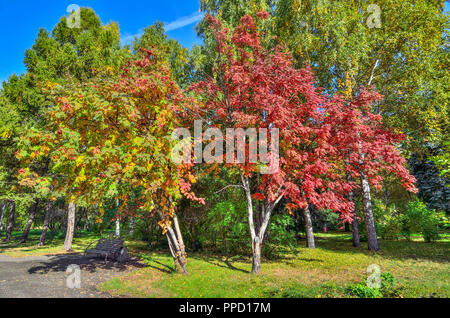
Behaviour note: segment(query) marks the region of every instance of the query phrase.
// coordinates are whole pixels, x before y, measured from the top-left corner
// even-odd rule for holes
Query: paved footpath
[[[95,287],[100,283],[105,282],[113,278],[122,276],[135,269],[143,266],[136,261],[132,261],[125,265],[112,262],[105,263],[103,259],[91,259],[80,255],[70,254],[72,255],[37,256],[22,258],[13,258],[0,254],[0,298],[111,298],[109,294],[98,291]],[[80,266],[81,272],[81,289],[71,289],[67,287],[67,281],[69,274],[66,273],[67,268],[72,264]]]

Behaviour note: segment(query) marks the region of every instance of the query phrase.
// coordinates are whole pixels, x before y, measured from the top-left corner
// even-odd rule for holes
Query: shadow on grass
[[[190,257],[197,260],[204,261],[212,265],[220,267],[229,269],[234,271],[238,271],[244,273],[249,273],[251,272],[234,266],[233,263],[239,261],[248,262],[247,258],[243,256],[227,256],[207,254],[197,254],[193,256]]]
[[[69,255],[59,255],[53,256],[47,261],[41,262],[40,265],[32,267],[28,270],[28,274],[36,274],[43,275],[52,272],[65,272],[70,265],[77,265],[84,271],[91,273],[95,273],[101,270],[114,270],[120,272],[125,272],[129,267],[142,268],[146,266],[136,258],[132,258],[127,262],[121,263],[110,261],[105,262],[105,260],[101,258],[91,258],[78,254],[71,254]]]
[[[388,259],[404,259],[425,260],[442,263],[448,263],[450,260],[449,254],[450,248],[450,242],[434,242],[430,243],[410,241],[397,241],[383,240],[379,239],[380,250],[376,252],[368,250],[366,242],[361,242],[361,246],[356,248],[352,246],[352,242],[347,240],[329,240],[317,242],[317,247],[322,249],[344,254],[364,254],[369,256],[374,255]]]

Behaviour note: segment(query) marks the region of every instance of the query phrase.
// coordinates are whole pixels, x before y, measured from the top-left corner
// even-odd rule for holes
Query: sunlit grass
[[[221,256],[213,254],[189,254],[188,275],[177,274],[173,272],[173,258],[166,253],[149,251],[148,244],[140,241],[126,241],[126,245],[134,255],[138,256],[147,266],[119,279],[114,279],[100,286],[101,290],[110,292],[114,295],[127,295],[139,297],[176,297],[183,298],[222,297],[226,298],[295,297],[349,297],[347,287],[351,284],[365,281],[368,275],[366,271],[369,265],[376,264],[380,266],[382,272],[389,272],[396,278],[400,297],[450,297],[450,274],[449,259],[450,241],[448,235],[443,235],[440,241],[433,243],[424,243],[420,236],[413,236],[411,241],[380,241],[381,251],[375,253],[367,251],[365,242],[360,248],[352,248],[351,234],[340,232],[317,235],[317,248],[313,250],[304,248],[304,242],[292,253],[275,260],[264,260],[261,275],[251,275],[251,258],[242,256]],[[37,247],[41,231],[31,231],[28,244],[19,244],[20,233],[14,233],[13,240],[7,243],[0,242],[0,254],[16,257],[63,254],[64,233],[52,233],[44,247]],[[74,237],[72,253],[82,253],[88,245],[98,240],[101,236],[83,232]],[[104,233],[103,237],[108,237],[110,233]]]
[[[339,239],[318,240],[316,249],[297,248],[296,253],[274,261],[264,261],[263,266],[263,275],[250,275],[251,263],[249,258],[237,257],[224,257],[198,254],[190,255],[188,266],[189,275],[181,275],[172,272],[173,260],[168,255],[157,253],[148,253],[140,255],[148,267],[102,285],[101,289],[117,295],[125,294],[140,297],[176,297],[183,298],[222,297],[227,298],[242,297],[249,298],[272,297],[349,297],[346,286],[359,282],[364,282],[367,277],[367,267],[372,264],[380,265],[382,272],[389,272],[396,278],[400,297],[450,297],[450,276],[448,255],[450,244],[446,242],[426,243],[421,242],[381,241],[382,250],[376,253],[367,251],[365,246],[355,249],[348,240]]]
[[[68,252],[63,251],[62,249],[64,242],[64,233],[59,232],[53,233],[49,233],[49,235],[44,246],[40,247],[38,245],[41,232],[40,230],[31,230],[27,243],[23,244],[20,243],[20,238],[23,232],[14,232],[12,235],[12,240],[9,242],[4,242],[0,239],[0,254],[6,255],[14,258],[33,256],[52,255],[56,255],[70,253],[83,253],[89,245],[96,242],[100,237],[109,237],[110,232],[105,232],[102,236],[84,231],[77,233],[73,240],[72,246],[72,250]],[[145,246],[145,243],[137,241],[126,241],[126,245],[136,249]]]

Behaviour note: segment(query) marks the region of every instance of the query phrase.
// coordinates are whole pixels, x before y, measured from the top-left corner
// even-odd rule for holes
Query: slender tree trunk
[[[129,235],[132,236],[133,236],[134,232],[134,216],[131,216],[129,222]]]
[[[374,251],[379,251],[379,246],[375,226],[372,207],[370,188],[369,182],[367,177],[365,173],[361,173],[361,179],[363,199],[364,212],[366,231],[368,242],[368,249]]]
[[[67,224],[65,242],[63,248],[64,251],[68,251],[72,250],[72,245],[74,233],[75,219],[75,212],[76,206],[71,200],[68,206],[68,211]]]
[[[117,216],[115,223],[115,236],[118,238],[120,238],[120,220]]]
[[[178,239],[178,243],[183,256],[184,257],[186,258],[185,246],[182,234],[180,228],[178,218],[176,214],[174,214],[173,218],[175,230]]]
[[[306,236],[307,240],[307,247],[313,249],[315,248],[315,242],[313,228],[312,224],[311,215],[309,208],[309,206],[307,206],[303,211],[303,215],[304,219]]]
[[[328,231],[327,222],[325,222],[327,221],[323,222],[323,231],[324,233],[328,233]]]
[[[12,230],[14,226],[15,210],[16,208],[15,201],[11,201],[11,204],[10,213],[8,225],[6,229],[6,236],[4,240],[6,242],[10,241],[11,239]]]
[[[248,177],[245,177],[241,174],[242,183],[247,201],[248,213],[248,219],[250,231],[252,242],[252,251],[253,255],[252,264],[252,273],[256,274],[260,273],[261,269],[261,260],[262,256],[261,252],[264,241],[265,236],[270,220],[272,212],[274,208],[279,202],[282,198],[282,195],[277,198],[275,202],[265,202],[260,208],[258,217],[259,217],[258,225],[255,229],[253,205],[251,191],[250,181]]]
[[[183,242],[182,236],[178,226],[178,230],[174,231],[172,226],[168,225],[167,228],[166,236],[168,240],[168,245],[174,260],[174,266],[176,272],[182,272],[183,274],[187,274],[186,266],[187,262],[185,249],[180,246],[179,242]],[[166,220],[159,211],[160,218],[164,221]],[[178,223],[178,221],[175,222],[176,214],[174,218],[174,223]],[[176,232],[178,232],[178,238]]]
[[[116,199],[117,215],[116,214],[115,229],[115,236],[118,238],[120,238],[120,223],[119,212],[119,208],[120,202],[119,204],[119,199]]]
[[[252,241],[252,249],[253,253],[252,264],[252,274],[256,274],[260,273],[261,269],[261,256],[262,244],[261,240],[259,236],[255,236]]]
[[[353,246],[355,247],[359,247],[360,245],[359,227],[357,215],[356,210],[355,212],[352,225],[352,232]]]
[[[37,212],[39,203],[39,199],[36,199],[35,203],[33,204],[31,208],[29,217],[25,227],[24,231],[20,240],[20,243],[26,243],[27,240],[33,223],[34,221],[35,216]]]
[[[175,271],[178,272],[182,271],[183,274],[187,274],[186,265],[186,258],[178,243],[178,240],[174,231],[170,225],[168,229],[167,235],[170,249],[174,260]]]
[[[0,202],[0,233],[3,229],[3,220],[4,212],[6,208],[7,204],[6,202],[2,202],[1,204]]]
[[[354,213],[352,225],[352,237],[353,245],[354,247],[358,247],[360,246],[360,242],[359,227],[357,213],[356,209],[356,205],[354,201],[355,199],[354,193],[352,190],[349,194],[349,201],[354,203],[355,208]],[[348,173],[347,178],[348,183],[349,182],[353,180],[352,179],[350,175]]]
[[[356,208],[356,204],[353,218],[352,227],[352,235],[353,247],[358,247],[360,246],[360,242],[359,227],[357,213]],[[349,196],[349,200],[352,202],[354,202],[354,193],[352,192],[350,192]]]
[[[49,226],[50,216],[51,218],[52,206],[53,206],[52,201],[49,201],[47,205],[45,215],[42,233],[41,232],[40,240],[38,246],[44,246],[46,238],[47,231]]]
[[[243,185],[247,201],[248,213],[248,219],[251,236],[252,242],[252,255],[253,253],[252,262],[252,274],[258,274],[261,270],[261,246],[262,242],[255,228],[254,216],[253,209],[253,204],[251,196],[250,186],[250,182],[248,178],[241,175]]]

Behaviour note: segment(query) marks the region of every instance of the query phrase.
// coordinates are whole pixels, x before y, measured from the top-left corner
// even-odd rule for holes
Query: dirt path
[[[111,262],[105,263],[104,260],[86,258],[81,255],[69,255],[41,256],[22,258],[12,258],[4,255],[0,255],[0,298],[107,298],[111,297],[109,294],[100,292],[95,288],[98,284],[123,275],[139,267],[143,266],[134,260],[126,264],[119,264]],[[79,266],[81,270],[81,289],[71,289],[67,287],[67,279],[69,275],[66,273],[67,267],[73,264]]]

